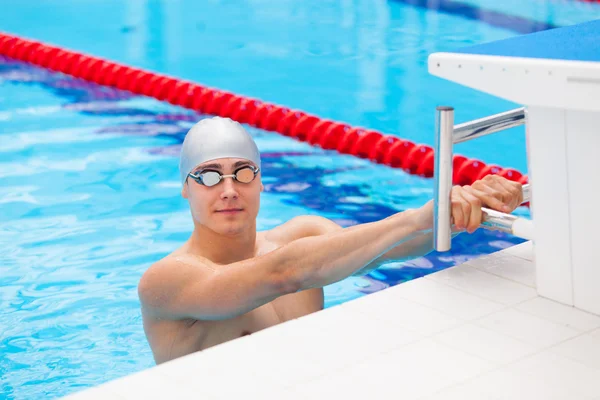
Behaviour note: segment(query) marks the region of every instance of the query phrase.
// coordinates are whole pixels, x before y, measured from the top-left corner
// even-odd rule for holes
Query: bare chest
[[[252,334],[275,325],[316,312],[322,309],[323,305],[322,289],[313,289],[306,291],[283,296],[269,303],[255,309],[241,316],[229,320],[219,321],[202,321],[197,328],[203,331],[205,339],[204,347]]]

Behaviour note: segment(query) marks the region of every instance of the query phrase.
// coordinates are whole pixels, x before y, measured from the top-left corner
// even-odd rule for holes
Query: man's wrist
[[[433,230],[433,220],[434,216],[433,207],[433,199],[421,207],[413,210],[413,223],[417,231],[429,231]]]
[[[433,222],[432,211],[427,210],[427,205],[420,208],[414,209],[408,209],[402,212],[389,217],[390,223],[395,227],[399,227],[408,228],[409,232],[405,233],[413,234],[425,231],[431,231],[433,228]]]

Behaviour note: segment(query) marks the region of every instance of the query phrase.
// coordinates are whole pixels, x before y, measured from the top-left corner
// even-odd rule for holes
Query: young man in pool
[[[433,201],[419,208],[397,213],[380,221],[344,228],[325,218],[316,216],[299,216],[271,230],[256,232],[256,221],[262,190],[259,152],[252,138],[240,124],[229,119],[216,117],[199,121],[188,133],[181,149],[180,164],[182,196],[188,200],[195,228],[189,239],[180,248],[151,266],[143,275],[138,286],[145,332],[156,362],[160,363],[225,342],[323,309],[323,287],[353,275],[365,274],[384,263],[420,257],[432,251]],[[509,213],[522,203],[521,185],[497,176],[488,176],[470,186],[454,187],[452,191],[452,215],[456,231],[465,230],[471,234],[482,222],[482,206]]]

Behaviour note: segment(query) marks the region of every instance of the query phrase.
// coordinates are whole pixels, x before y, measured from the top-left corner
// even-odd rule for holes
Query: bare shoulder
[[[173,253],[151,265],[143,274],[138,285],[138,295],[143,308],[147,311],[154,311],[159,310],[171,302],[176,294],[185,284],[191,280],[198,280],[203,274],[207,276],[211,273],[211,267],[206,260],[186,254],[178,253]]]
[[[337,230],[342,229],[338,224],[324,217],[313,215],[302,215],[294,218],[281,225],[266,232],[265,236],[269,241],[278,243],[282,245],[304,237],[323,235]]]

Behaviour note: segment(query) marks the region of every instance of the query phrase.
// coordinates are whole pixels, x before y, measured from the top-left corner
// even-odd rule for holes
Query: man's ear
[[[264,186],[261,182],[261,187],[260,185],[261,190],[259,191],[263,192],[264,190]]]
[[[186,199],[188,199],[188,188],[187,181],[185,181],[183,186],[181,192],[182,197]]]

